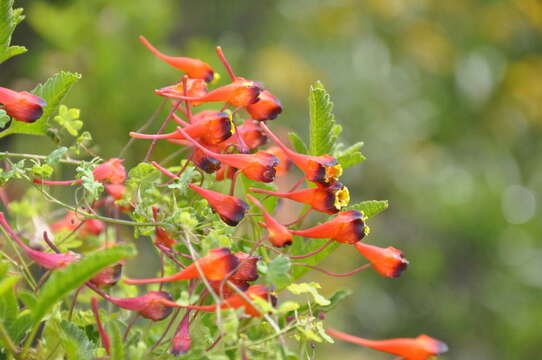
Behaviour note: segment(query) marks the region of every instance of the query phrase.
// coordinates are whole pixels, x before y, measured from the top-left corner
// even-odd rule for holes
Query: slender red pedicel
[[[35,250],[26,245],[18,236],[8,223],[3,212],[0,212],[0,226],[4,228],[9,235],[11,239],[17,243],[33,261],[47,269],[51,270],[65,267],[65,266],[80,259],[80,255],[74,253],[70,251],[65,253],[48,253]]]
[[[338,213],[336,217],[319,225],[303,230],[290,230],[291,233],[300,236],[312,238],[329,238],[341,243],[353,244],[363,239],[369,230],[364,221],[366,218],[361,212],[354,210],[347,211]]]
[[[306,155],[295,152],[284,145],[280,139],[262,122],[260,125],[267,135],[272,138],[275,143],[281,148],[292,161],[305,175],[309,181],[324,185],[329,185],[336,181],[342,174],[342,168],[335,158],[327,154],[326,155],[316,156]]]
[[[227,248],[210,249],[208,255],[198,259],[197,262],[202,273],[209,281],[222,280],[238,266],[239,262],[238,258]],[[125,283],[134,285],[143,284],[160,283],[199,278],[200,276],[197,266],[193,263],[174,275],[159,278],[141,279],[132,279],[124,278]]]
[[[247,198],[257,206],[261,210],[263,215],[265,219],[265,223],[258,223],[264,227],[268,230],[268,236],[269,240],[274,246],[278,247],[282,247],[291,245],[293,241],[293,237],[287,227],[281,224],[268,213],[263,205],[255,198],[247,193]]]
[[[250,114],[252,119],[261,121],[268,120],[272,120],[276,118],[282,111],[282,107],[279,99],[274,96],[267,90],[263,90],[259,96],[259,101],[246,107],[247,112]]]
[[[185,57],[174,57],[166,55],[157,50],[145,37],[141,36],[140,35],[139,39],[146,47],[158,57],[175,68],[179,69],[187,74],[190,78],[201,79],[207,82],[211,82],[214,77],[214,72],[210,66],[206,63],[198,59],[191,58]]]
[[[0,105],[1,103],[0,109],[4,109],[8,115],[14,118],[15,120],[24,122],[31,123],[39,119],[43,113],[43,109],[46,105],[46,101],[41,98],[26,91],[17,92],[7,88],[0,87]]]
[[[335,182],[333,185],[325,187],[321,186],[317,186],[313,188],[299,190],[287,193],[281,192],[277,192],[256,188],[249,188],[249,191],[257,193],[272,195],[285,198],[302,203],[310,205],[315,210],[329,214],[333,214],[338,212],[349,203],[349,194],[348,189],[339,182]]]
[[[354,245],[360,254],[370,261],[373,268],[380,274],[385,277],[395,278],[400,276],[404,270],[408,267],[409,263],[405,258],[402,252],[394,247],[382,248],[364,243],[360,241],[354,244]]]
[[[188,186],[206,199],[211,207],[225,223],[231,226],[235,226],[244,218],[246,211],[249,207],[245,201],[233,196],[223,194],[197,186],[193,184],[189,184]]]
[[[279,160],[274,155],[263,152],[259,152],[252,154],[221,154],[211,151],[200,144],[186,133],[182,128],[178,127],[178,131],[182,133],[185,138],[191,142],[205,154],[222,162],[223,163],[238,169],[246,175],[250,179],[262,182],[273,182],[275,175],[275,168],[278,164]]]
[[[397,338],[382,340],[370,340],[354,336],[332,329],[327,329],[326,332],[332,337],[383,352],[399,356],[405,360],[426,360],[443,353],[447,352],[448,348],[446,344],[425,334],[420,335],[415,338]]]
[[[98,301],[96,297],[94,295],[91,300],[91,308],[96,320],[96,323],[103,347],[105,348],[107,354],[110,355],[110,339],[107,333],[104,328],[99,315]]]
[[[170,98],[189,101],[193,104],[209,102],[226,102],[237,107],[245,107],[251,104],[258,102],[259,98],[258,97],[262,89],[258,83],[237,76],[236,80],[229,84],[215,89],[200,97],[194,97],[179,95],[170,91],[165,91],[161,89],[155,90],[156,94]]]

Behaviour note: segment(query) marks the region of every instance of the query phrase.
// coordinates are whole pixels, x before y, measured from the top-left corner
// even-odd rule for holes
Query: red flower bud
[[[182,355],[189,351],[192,341],[189,330],[190,321],[190,310],[187,310],[182,319],[178,327],[172,340],[171,353],[176,356]]]
[[[335,158],[329,155],[314,156],[297,153],[285,146],[279,138],[263,123],[261,123],[261,127],[286,154],[292,161],[305,175],[309,181],[324,185],[331,185],[342,173],[342,168]]]
[[[126,186],[122,184],[105,184],[104,186],[107,193],[115,200],[121,200],[123,197],[125,190],[126,190]]]
[[[393,247],[382,248],[364,243],[360,241],[354,244],[359,253],[369,260],[376,271],[382,275],[382,276],[394,278],[399,277],[402,273],[408,267],[409,263],[404,257],[401,251]]]
[[[326,332],[332,337],[380,351],[399,356],[405,360],[426,360],[443,353],[447,352],[448,348],[446,344],[427,335],[423,334],[415,338],[398,338],[382,340],[370,340],[354,336],[332,329],[327,329]]]
[[[230,278],[231,280],[248,281],[254,281],[258,279],[257,263],[260,259],[260,257],[253,256],[243,252],[238,252],[234,254],[239,260],[239,264],[237,268]]]
[[[185,138],[194,144],[199,149],[207,155],[220,161],[223,163],[238,169],[246,175],[250,179],[262,182],[272,182],[275,176],[275,168],[278,164],[278,160],[274,155],[263,152],[258,152],[254,154],[221,154],[211,151],[200,144],[186,133],[181,127],[176,128],[182,133]]]
[[[149,43],[145,37],[141,36],[140,35],[139,39],[146,47],[158,57],[167,63],[176,68],[186,73],[190,78],[197,79],[202,79],[208,82],[212,81],[214,77],[214,72],[210,66],[206,63],[198,59],[189,58],[185,57],[176,57],[168,56],[162,53],[155,48]]]
[[[369,231],[364,222],[365,218],[361,212],[354,210],[341,212],[333,219],[322,224],[303,230],[290,230],[291,233],[300,236],[314,238],[329,238],[341,243],[353,244],[359,242]]]
[[[247,195],[247,198],[257,206],[260,208],[265,219],[265,223],[260,223],[261,226],[265,227],[268,231],[268,236],[269,240],[274,246],[281,247],[292,245],[293,237],[287,227],[281,224],[268,213],[263,205],[256,199],[252,195]]]
[[[98,235],[102,233],[105,229],[104,223],[100,220],[96,219],[92,219],[80,220],[73,211],[69,211],[64,218],[51,225],[51,230],[54,232],[58,232],[62,230],[73,231],[79,227],[79,234],[83,237],[90,235]],[[83,222],[82,227],[80,224]]]
[[[267,90],[263,90],[259,96],[259,101],[253,104],[248,105],[246,109],[249,114],[251,115],[252,119],[261,121],[266,120],[272,120],[276,118],[282,111],[282,107],[279,99],[274,96]]]
[[[98,287],[108,287],[113,286],[119,281],[122,274],[123,265],[120,263],[106,268],[101,271],[89,281],[94,284]]]
[[[164,246],[168,248],[171,248],[177,241],[169,236],[169,235],[165,230],[163,227],[157,226],[155,227],[156,243],[157,243]],[[154,220],[157,221],[159,209],[155,206],[152,207],[152,208]]]
[[[220,217],[225,223],[231,226],[235,226],[244,218],[246,210],[248,209],[248,204],[244,201],[236,197],[219,193],[217,192],[202,188],[193,184],[187,185],[206,199],[211,207]]]
[[[43,109],[46,105],[46,102],[41,98],[26,91],[17,92],[6,88],[0,87],[0,104],[4,105],[0,107],[0,109],[4,109],[8,115],[14,118],[15,120],[24,122],[31,123],[39,119],[43,113]]]
[[[330,214],[337,213],[342,208],[348,205],[349,201],[349,193],[347,187],[336,181],[333,185],[327,187],[319,186],[312,188],[299,190],[287,193],[279,192],[275,192],[267,190],[255,188],[250,188],[249,191],[259,193],[267,194],[285,198],[302,203],[310,205],[314,210]]]
[[[211,249],[207,255],[197,260],[200,269],[205,277],[211,281],[222,280],[238,266],[239,262],[238,258],[227,248],[219,248],[215,249]],[[200,276],[197,266],[193,263],[177,273],[173,275],[160,278],[142,279],[124,279],[125,283],[134,285],[141,284],[160,283],[199,278]]]
[[[126,172],[124,167],[122,164],[124,160],[117,158],[112,158],[104,163],[98,165],[93,171],[94,180],[102,182],[105,181],[109,182],[113,184],[119,184],[123,183],[126,178]]]
[[[193,97],[181,95],[160,89],[155,91],[156,94],[170,98],[189,101],[193,104],[197,103],[214,102],[226,102],[235,106],[236,107],[245,107],[258,101],[258,97],[262,89],[258,83],[239,77],[237,77],[232,83],[215,89],[200,97]]]
[[[207,173],[211,174],[215,172],[221,168],[221,163],[217,160],[209,156],[208,156],[199,149],[195,148],[191,155],[191,159],[194,164],[199,168]]]
[[[154,321],[159,321],[164,319],[171,313],[172,309],[167,303],[172,301],[172,298],[170,294],[164,291],[149,291],[148,293],[142,296],[127,298],[117,298],[102,294],[107,300],[119,307],[129,310],[138,312],[141,316]]]

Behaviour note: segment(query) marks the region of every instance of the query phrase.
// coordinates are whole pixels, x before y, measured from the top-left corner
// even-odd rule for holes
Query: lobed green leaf
[[[347,208],[350,210],[357,210],[363,212],[365,216],[369,218],[374,216],[388,208],[389,204],[387,200],[373,200],[369,201],[364,201],[360,203],[352,205]]]
[[[309,103],[310,125],[310,155],[316,155],[331,154],[336,144],[337,138],[341,131],[341,127],[335,123],[333,112],[333,104],[328,93],[325,89],[322,83],[318,81],[310,88]]]

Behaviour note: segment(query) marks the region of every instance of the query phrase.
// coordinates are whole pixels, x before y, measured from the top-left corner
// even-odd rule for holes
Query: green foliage
[[[317,82],[310,88],[309,103],[310,127],[310,154],[315,155],[332,154],[338,137],[341,131],[341,127],[336,124],[333,113],[333,104],[329,94],[325,89],[321,82]]]
[[[61,71],[50,78],[43,84],[39,85],[31,92],[45,100],[47,104],[44,109],[43,115],[36,121],[32,123],[25,123],[18,121],[12,121],[11,126],[4,131],[0,132],[0,138],[13,134],[47,135],[49,120],[57,111],[62,100],[70,90],[73,84],[81,78],[80,74]]]
[[[79,120],[80,113],[80,109],[68,109],[68,107],[64,105],[60,105],[58,115],[54,117],[54,120],[72,136],[74,137],[78,136],[79,132],[83,125],[83,121]]]
[[[327,306],[331,304],[331,302],[320,294],[319,294],[318,290],[321,289],[321,285],[315,282],[309,283],[294,283],[288,286],[287,289],[290,292],[297,295],[306,293],[311,295],[316,303],[317,304],[323,306]]]
[[[62,331],[62,336],[60,337],[63,348],[66,353],[68,360],[88,360],[93,359],[93,355],[95,348],[94,344],[90,341],[84,331],[73,323],[64,320],[60,322],[60,327]]]
[[[13,9],[14,0],[2,0],[0,3],[0,64],[12,57],[26,52],[28,50],[23,46],[10,46],[12,35],[16,27],[25,17],[21,8]]]
[[[278,256],[272,260],[269,264],[267,268],[266,282],[280,290],[287,286],[290,282],[290,276],[289,272],[291,266],[289,258],[284,256]]]
[[[80,261],[69,265],[65,268],[55,271],[43,287],[37,299],[36,305],[32,310],[34,324],[38,324],[45,314],[62,298],[86,282],[104,268],[112,265],[123,259],[134,256],[136,252],[133,246],[120,245],[88,255]]]
[[[83,162],[80,166],[77,167],[78,176],[82,181],[83,188],[85,189],[85,199],[87,203],[91,203],[99,198],[104,189],[104,187],[102,183],[94,179],[93,172],[95,165],[92,163],[87,162]]]
[[[344,150],[337,153],[335,155],[339,163],[343,169],[346,169],[357,164],[362,162],[366,159],[364,155],[358,150],[365,144],[363,142],[359,142]]]
[[[111,360],[124,360],[125,358],[124,344],[122,340],[121,334],[118,326],[116,322],[112,321],[108,327],[111,339]]]
[[[302,154],[308,154],[309,152],[307,147],[303,140],[294,132],[289,132],[288,135],[291,142],[293,146],[295,151]]]
[[[11,119],[7,114],[5,110],[1,109],[0,110],[0,129],[4,129],[9,122],[11,121]]]
[[[349,206],[348,209],[362,211],[365,216],[369,218],[374,216],[388,208],[388,200],[373,200],[371,201],[364,201],[360,203]]]

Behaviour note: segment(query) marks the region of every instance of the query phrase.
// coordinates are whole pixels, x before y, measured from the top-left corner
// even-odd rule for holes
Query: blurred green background
[[[225,75],[214,54],[214,45],[221,44],[238,74],[262,81],[282,101],[285,110],[274,124],[298,130],[306,139],[308,127],[307,95],[309,85],[320,78],[334,97],[336,118],[344,127],[343,139],[349,144],[364,139],[367,162],[348,171],[344,178],[355,200],[390,199],[390,209],[371,222],[372,232],[367,241],[382,246],[392,245],[403,250],[412,265],[400,279],[389,280],[368,271],[349,279],[321,278],[328,294],[338,288],[353,288],[354,294],[328,317],[328,325],[368,338],[415,336],[423,332],[446,341],[452,347],[446,359],[538,359],[542,342],[542,227],[538,212],[542,182],[542,3],[538,0],[464,0],[442,1],[418,0],[316,0],[248,1],[90,0],[18,1],[15,5],[26,9],[27,20],[17,29],[13,43],[29,46],[30,53],[4,63],[0,77],[1,86],[29,88],[59,70],[79,71],[84,76],[70,94],[67,104],[80,109],[104,156],[116,156],[128,138],[127,132],[140,126],[160,102],[151,90],[174,83],[180,74],[153,57],[136,40],[142,33],[166,53],[203,58]],[[318,358],[385,359],[389,357],[342,343],[318,346]],[[52,148],[48,140],[22,136],[3,139],[0,147],[15,151],[38,152]],[[362,259],[345,246],[324,264],[331,271],[346,271],[358,265]],[[141,157],[148,143],[138,141],[127,156],[130,163]],[[166,156],[174,147],[158,147],[155,156]]]

